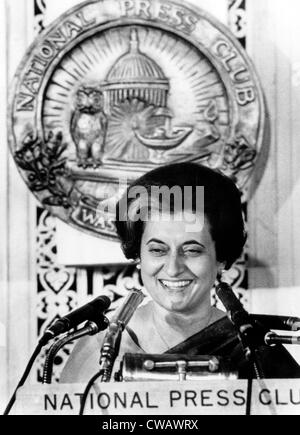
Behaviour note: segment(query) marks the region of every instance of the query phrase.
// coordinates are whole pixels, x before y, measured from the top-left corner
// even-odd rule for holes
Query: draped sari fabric
[[[228,318],[224,317],[201,331],[195,334],[176,346],[168,350],[166,354],[184,354],[192,357],[194,355],[213,355],[230,359],[230,363],[232,371],[238,371],[239,378],[244,378],[255,377],[255,373],[252,364],[247,361],[243,347],[233,325]],[[259,360],[266,378],[300,378],[300,367],[285,348],[281,344],[273,347],[265,346],[259,346],[256,355]]]
[[[233,325],[227,317],[223,317],[207,327],[175,346],[167,350],[163,355],[183,355],[191,358],[196,355],[212,355],[226,359],[226,366],[229,371],[238,372],[239,378],[256,378],[252,365],[247,360],[241,343]],[[73,383],[87,382],[97,372],[99,365],[100,350],[105,336],[105,330],[95,336],[84,337],[78,341],[64,368],[60,382]],[[300,378],[300,367],[285,348],[280,345],[275,347],[259,346],[257,353],[266,378]],[[138,311],[142,314],[137,323],[133,325],[134,329],[127,326],[123,332],[119,356],[114,366],[114,371],[119,370],[121,361],[126,353],[133,354],[150,354],[141,346],[139,334],[144,326],[141,319],[145,319],[145,306]]]

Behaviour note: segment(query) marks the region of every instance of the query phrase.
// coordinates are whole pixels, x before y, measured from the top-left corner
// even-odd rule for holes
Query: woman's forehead
[[[150,220],[145,223],[143,236],[143,240],[146,244],[151,238],[160,240],[167,243],[172,242],[184,243],[186,241],[191,240],[195,240],[201,243],[205,241],[207,244],[211,239],[211,237],[207,220],[203,214],[189,212],[184,216],[182,216],[178,213],[170,216],[165,214],[152,216]]]

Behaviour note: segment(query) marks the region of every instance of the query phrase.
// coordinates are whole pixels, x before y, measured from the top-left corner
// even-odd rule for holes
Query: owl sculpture
[[[102,163],[102,159],[104,151],[107,126],[107,118],[103,109],[103,93],[98,89],[94,87],[88,87],[82,86],[77,90],[75,108],[71,120],[71,135],[76,146],[77,156],[77,166],[85,168],[90,167],[98,168]]]

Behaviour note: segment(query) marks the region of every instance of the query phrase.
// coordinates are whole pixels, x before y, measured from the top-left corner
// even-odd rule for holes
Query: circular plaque
[[[265,115],[261,88],[251,62],[238,42],[228,29],[200,9],[174,1],[104,0],[85,2],[62,15],[37,38],[26,54],[15,76],[10,98],[9,131],[11,151],[23,178],[42,205],[64,221],[93,235],[115,238],[114,209],[116,202],[128,184],[144,173],[160,165],[191,161],[200,163],[219,170],[233,179],[244,192],[262,144]]]

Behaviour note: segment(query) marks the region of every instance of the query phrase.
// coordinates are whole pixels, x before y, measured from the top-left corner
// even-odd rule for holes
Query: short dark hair
[[[175,186],[180,186],[184,192],[184,186],[204,186],[204,213],[210,227],[210,232],[215,244],[217,260],[226,264],[227,269],[240,257],[246,238],[242,210],[240,191],[231,179],[217,171],[196,163],[187,162],[162,166],[145,174],[132,183],[117,204],[116,213],[116,229],[126,258],[136,260],[140,255],[140,248],[145,222],[131,219],[129,214],[123,217],[124,210],[129,210],[132,203],[137,200],[129,196],[130,189],[141,186],[150,193],[151,186],[166,186],[170,189]],[[192,211],[196,211],[194,197]],[[193,189],[194,196],[197,189]],[[126,200],[127,207],[123,207]]]

